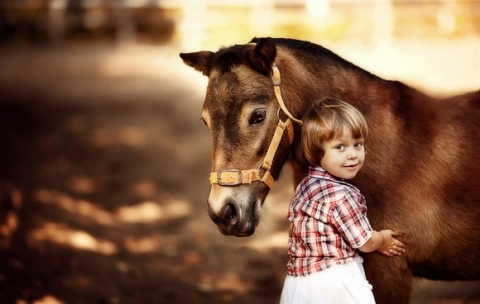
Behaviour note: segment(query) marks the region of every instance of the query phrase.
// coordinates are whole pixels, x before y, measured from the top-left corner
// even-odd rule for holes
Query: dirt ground
[[[254,237],[240,239],[221,235],[207,216],[206,201],[209,189],[208,178],[210,163],[210,135],[199,119],[206,79],[182,65],[176,48],[162,47],[95,45],[70,45],[61,48],[47,47],[2,49],[0,55],[0,303],[225,303],[277,303],[285,274],[287,225],[285,212],[292,190],[288,167],[265,203],[263,221]],[[480,283],[438,283],[418,280],[412,298],[412,303],[480,303]]]

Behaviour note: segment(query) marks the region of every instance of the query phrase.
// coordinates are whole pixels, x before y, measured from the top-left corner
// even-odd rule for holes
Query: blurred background
[[[480,89],[480,1],[440,0],[156,0],[0,0],[0,302],[20,304],[97,303],[277,303],[285,275],[287,231],[286,210],[293,191],[290,167],[286,168],[264,205],[262,222],[255,236],[240,239],[221,235],[207,216],[206,205],[211,147],[209,131],[199,120],[207,79],[182,63],[177,53],[204,50],[216,50],[222,46],[247,43],[254,37],[267,36],[296,38],[318,43],[365,69],[387,79],[397,79],[435,96],[445,96]],[[434,282],[417,279],[411,303],[480,303],[480,282]]]

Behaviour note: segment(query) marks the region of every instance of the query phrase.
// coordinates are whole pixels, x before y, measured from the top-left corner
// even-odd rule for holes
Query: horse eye
[[[252,124],[257,124],[263,122],[266,117],[266,110],[264,109],[260,110],[256,110],[256,111],[252,113],[249,123]]]

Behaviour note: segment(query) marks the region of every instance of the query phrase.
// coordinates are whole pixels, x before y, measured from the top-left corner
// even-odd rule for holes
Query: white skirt
[[[366,279],[363,267],[363,258],[357,257],[350,263],[343,265],[332,266],[325,270],[301,277],[295,277],[287,275],[281,295],[280,304],[374,304],[375,302],[372,291],[372,287]]]

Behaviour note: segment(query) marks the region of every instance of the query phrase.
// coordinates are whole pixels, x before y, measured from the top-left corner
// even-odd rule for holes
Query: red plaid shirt
[[[365,198],[355,186],[337,179],[320,167],[310,167],[308,176],[299,184],[291,201],[287,218],[291,222],[289,234],[289,261],[287,265],[288,274],[292,276],[305,276],[312,273],[324,270],[331,266],[351,262],[357,255],[356,249],[365,244],[371,236],[372,229],[366,215],[367,209]]]

